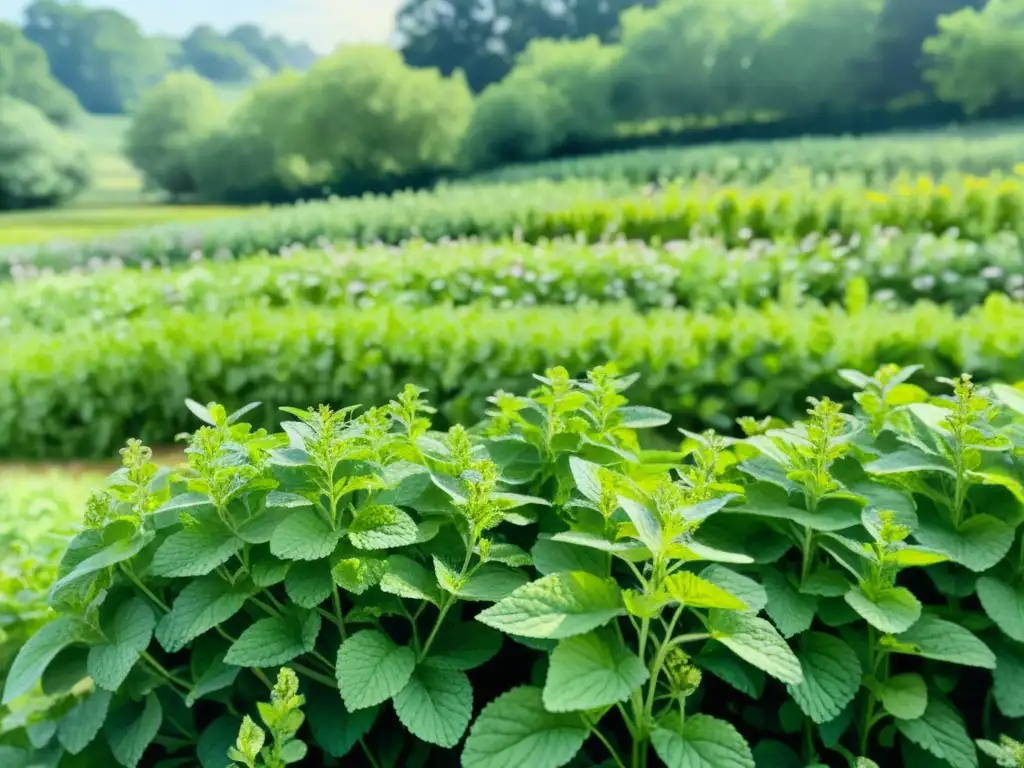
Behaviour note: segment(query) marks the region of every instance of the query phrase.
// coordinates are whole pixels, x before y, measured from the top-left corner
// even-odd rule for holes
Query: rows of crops
[[[0,500],[0,720],[0,765],[149,765],[326,765],[574,768],[744,768],[1016,765],[1024,706],[1018,682],[1024,663],[1024,540],[1024,181],[1011,174],[1008,138],[991,137],[982,146],[943,144],[944,164],[915,166],[910,143],[825,168],[829,144],[765,148],[761,157],[781,167],[802,156],[830,180],[718,171],[719,149],[693,156],[701,181],[640,189],[635,170],[588,180],[454,187],[430,193],[316,203],[191,227],[162,227],[100,240],[0,251],[0,454],[6,461],[112,459],[124,444],[122,468],[78,510],[30,514]],[[185,466],[159,470],[148,447],[166,448],[185,432]],[[58,565],[69,519],[85,522]]]

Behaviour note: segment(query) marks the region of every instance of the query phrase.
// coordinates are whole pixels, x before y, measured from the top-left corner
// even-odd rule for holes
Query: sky
[[[86,5],[115,8],[136,19],[147,33],[181,36],[196,25],[206,23],[224,31],[238,23],[249,22],[257,23],[270,33],[280,34],[292,40],[306,42],[321,53],[327,53],[341,42],[386,42],[390,35],[396,10],[402,0],[82,0]],[[0,20],[20,21],[27,0],[0,0]]]

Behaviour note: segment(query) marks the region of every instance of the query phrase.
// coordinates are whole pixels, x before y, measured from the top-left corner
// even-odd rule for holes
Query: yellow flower
[[[884,204],[889,202],[889,196],[879,192],[868,190],[865,195],[869,203]]]

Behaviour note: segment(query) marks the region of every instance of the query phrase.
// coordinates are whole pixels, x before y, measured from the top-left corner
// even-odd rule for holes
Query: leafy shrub
[[[478,99],[463,141],[463,161],[469,168],[484,168],[539,159],[547,156],[565,139],[558,128],[559,112],[564,106],[552,88],[537,79],[504,80],[488,87]]]
[[[679,451],[642,451],[637,430],[667,424],[669,414],[628,403],[622,392],[637,380],[605,365],[578,382],[554,367],[526,397],[498,392],[481,427],[434,432],[422,389],[409,385],[383,409],[289,409],[283,435],[256,431],[219,405],[187,405],[206,424],[190,436],[185,468],[162,474],[137,440],[122,451],[124,465],[88,503],[85,529],[69,543],[49,598],[59,615],[26,643],[7,676],[2,701],[26,711],[29,728],[4,735],[4,756],[24,762],[32,751],[130,767],[162,757],[211,766],[321,762],[362,750],[379,766],[446,759],[458,747],[463,768],[521,764],[557,768],[574,759],[640,768],[655,754],[664,764],[812,764],[839,758],[858,768],[882,764],[978,766],[976,745],[1006,765],[1019,764],[1020,744],[998,737],[1022,711],[1013,685],[1024,638],[1017,614],[1017,531],[1024,509],[1024,397],[1019,389],[977,386],[968,375],[942,381],[948,393],[934,398],[908,381],[914,370],[885,366],[872,375],[843,371],[858,390],[854,415],[828,399],[814,400],[801,423],[745,419],[743,440],[686,431]],[[276,685],[263,670],[281,667]],[[257,708],[271,738],[251,717]]]
[[[16,99],[0,95],[0,210],[41,207],[56,205],[70,200],[87,186],[91,177],[90,163],[84,148],[73,138],[51,123],[38,109]]]
[[[39,46],[27,39],[19,28],[12,24],[0,23],[0,97],[6,96],[24,101],[38,109],[50,120],[62,126],[71,123],[82,111],[75,96],[52,76],[46,54]]]
[[[223,121],[223,106],[217,93],[210,82],[190,72],[171,74],[159,85],[144,94],[133,113],[132,120],[125,136],[125,151],[128,158],[142,172],[147,186],[163,190],[176,197],[197,192],[198,188],[193,169],[193,154],[197,145]]]

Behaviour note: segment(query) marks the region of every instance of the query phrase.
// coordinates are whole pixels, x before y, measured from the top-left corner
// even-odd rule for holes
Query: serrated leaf
[[[864,469],[871,474],[882,475],[934,471],[955,476],[955,470],[940,457],[925,452],[917,448],[909,446],[905,446],[891,453],[884,454],[877,459],[864,465]]]
[[[387,569],[380,581],[380,590],[403,598],[425,600],[437,605],[440,599],[438,587],[434,575],[426,570],[422,565],[403,555],[392,555],[387,560]]]
[[[281,665],[304,653],[312,651],[321,627],[321,617],[314,611],[301,611],[294,614],[288,614],[260,619],[246,629],[230,647],[224,659],[225,664],[243,667],[272,667]]]
[[[250,569],[250,574],[255,585],[261,588],[266,588],[281,583],[286,577],[292,563],[288,561],[281,561],[269,554],[265,554],[253,562]]]
[[[421,664],[413,673],[405,687],[394,696],[393,704],[398,718],[410,733],[428,743],[447,748],[455,746],[467,729],[472,713],[473,698],[472,687],[464,672]]]
[[[1013,544],[1015,533],[1010,525],[988,514],[976,514],[955,528],[947,521],[940,519],[933,513],[920,515],[919,527],[914,531],[915,538],[927,548],[946,555],[954,562],[964,566],[977,573],[990,569],[1002,560]]]
[[[1014,718],[1024,717],[1024,646],[1002,638],[995,648],[997,665],[993,672],[993,693],[996,704],[1002,714],[1007,717]]]
[[[668,595],[674,600],[689,608],[715,608],[724,610],[745,611],[750,607],[742,600],[721,587],[689,572],[683,571],[665,578],[665,589]]]
[[[497,602],[503,599],[530,581],[524,572],[496,563],[485,563],[457,590],[457,597],[469,601]]]
[[[584,460],[572,455],[569,460],[570,470],[577,488],[583,496],[596,504],[601,501],[601,483],[599,477],[599,465]]]
[[[224,664],[224,653],[220,653],[211,659],[209,663],[198,676],[193,672],[193,688],[187,696],[185,702],[187,707],[192,707],[196,701],[207,695],[231,686],[237,677],[240,671],[239,667]],[[238,729],[236,724],[235,733]]]
[[[800,684],[788,686],[789,693],[804,713],[816,723],[821,724],[832,720],[838,716],[855,697],[861,685],[862,667],[854,650],[840,639],[823,633],[809,632],[797,653],[802,668],[803,680]]]
[[[761,576],[768,599],[765,610],[783,636],[788,638],[806,631],[810,627],[817,609],[818,600],[813,596],[801,593],[795,585],[791,583],[783,572],[767,568]]]
[[[994,669],[996,665],[995,655],[984,643],[969,631],[961,626],[926,613],[908,630],[896,636],[900,652],[907,652],[906,646],[912,648],[915,654],[922,657],[951,663],[988,669]]]
[[[462,754],[462,768],[509,768],[525,766],[532,768],[560,768],[570,762],[580,749],[589,732],[582,717],[577,713],[550,713],[544,709],[541,689],[523,686],[506,692],[486,706],[472,726]]]
[[[213,505],[210,499],[205,493],[191,492],[188,492],[174,496],[159,507],[154,513],[156,515],[169,512],[195,508],[200,506]]]
[[[729,514],[741,514],[773,519],[791,521],[803,527],[818,531],[831,532],[843,530],[861,525],[860,506],[851,501],[843,499],[825,499],[814,512],[790,505],[788,492],[777,486],[759,482],[749,485],[745,490],[746,503],[729,511]]]
[[[976,750],[960,716],[947,702],[933,696],[929,701],[924,715],[919,718],[911,720],[896,719],[895,724],[900,733],[909,740],[934,756],[956,768],[977,768],[978,762]]]
[[[188,642],[230,618],[241,609],[250,594],[250,588],[241,582],[230,584],[214,573],[191,582],[182,591],[172,605],[172,610],[158,622],[155,634],[160,645],[168,652],[177,652],[186,646]]]
[[[519,588],[506,598],[477,615],[477,620],[509,634],[537,638],[561,639],[588,632],[625,613],[619,586],[612,580],[600,578],[587,572],[554,573]]]
[[[309,499],[299,494],[274,490],[268,494],[264,503],[264,507],[268,509],[277,508],[293,509],[312,506],[313,502]]]
[[[56,619],[43,626],[39,631],[31,635],[14,660],[7,674],[2,702],[5,706],[30,690],[41,677],[55,657],[68,646],[81,640],[82,636],[82,625],[76,618],[65,616]]]
[[[207,521],[198,527],[185,529],[169,536],[158,548],[148,569],[149,575],[161,577],[192,577],[206,575],[224,563],[244,546],[244,542],[238,538],[224,525]]]
[[[486,560],[489,562],[498,562],[513,567],[527,566],[532,564],[532,557],[524,550],[512,544],[499,542],[495,542],[490,545]],[[479,555],[479,545],[477,551]]]
[[[382,703],[397,694],[408,682],[416,666],[416,657],[411,648],[398,645],[380,630],[362,630],[352,635],[343,642],[338,651],[336,673],[339,691],[348,711],[352,712]]]
[[[270,538],[270,549],[275,556],[288,560],[315,560],[328,557],[335,549],[342,535],[341,530],[333,529],[314,508],[304,508],[293,511],[275,527]]]
[[[636,531],[637,536],[654,554],[661,550],[663,536],[661,526],[656,517],[654,511],[645,504],[623,496],[619,496],[619,505],[632,523]]]
[[[908,589],[900,587],[890,587],[881,589],[874,595],[870,596],[859,587],[855,585],[845,596],[846,603],[871,625],[883,632],[890,634],[903,632],[910,628],[921,616],[921,604]]]
[[[574,571],[586,571],[601,577],[608,574],[608,555],[594,549],[573,544],[540,537],[531,551],[535,568],[543,575],[547,576],[556,573]]]
[[[362,737],[370,731],[379,713],[379,707],[371,707],[349,713],[345,710],[337,691],[319,686],[309,686],[307,697],[307,705],[304,709],[316,744],[328,754],[336,758],[343,758],[352,750]]]
[[[155,693],[149,693],[141,710],[137,704],[128,704],[113,712],[105,724],[104,733],[111,750],[118,763],[129,768],[135,768],[141,760],[146,750],[156,737],[163,720],[163,710]]]
[[[55,595],[63,588],[74,581],[130,559],[143,550],[153,539],[155,535],[151,532],[136,533],[132,538],[118,540],[78,563],[73,569],[55,582],[51,588],[51,595]]]
[[[619,426],[634,429],[654,428],[666,425],[671,422],[671,415],[663,411],[654,408],[643,406],[626,406],[616,409],[615,414],[620,417]]]
[[[387,563],[382,559],[370,557],[353,557],[338,561],[331,570],[333,581],[344,590],[358,595],[362,594],[372,587],[377,585],[387,571]]]
[[[923,716],[927,708],[928,698],[927,687],[922,677],[917,674],[910,673],[893,676],[881,684],[877,693],[879,699],[887,713],[904,720],[913,720]]]
[[[754,699],[758,699],[763,695],[766,680],[765,673],[761,670],[740,659],[724,646],[716,644],[707,644],[694,659],[697,664],[740,692]]]
[[[89,674],[100,688],[113,692],[117,691],[151,641],[156,623],[156,618],[151,608],[142,599],[134,598],[120,605],[110,626],[104,631],[108,642],[91,647],[88,654],[87,667]]]
[[[747,605],[747,612],[757,614],[767,605],[768,598],[764,587],[753,579],[739,573],[719,564],[713,564],[704,568],[700,573],[700,577],[718,586],[742,600]]]
[[[674,713],[660,723],[651,736],[652,747],[667,768],[755,768],[753,755],[747,742],[731,724],[711,716],[700,714],[689,716],[684,723],[680,723],[678,716]]]
[[[72,709],[62,716],[57,725],[57,736],[60,743],[70,754],[77,755],[91,743],[100,732],[107,716],[112,695],[108,690],[96,689],[89,695],[78,702]]]
[[[349,539],[356,548],[367,550],[379,550],[407,546],[416,543],[418,535],[417,525],[409,515],[396,506],[377,504],[357,509],[349,529]]]
[[[495,656],[501,648],[502,634],[476,621],[443,626],[430,649],[428,660],[433,667],[467,671],[477,668]]]
[[[551,654],[543,696],[544,707],[550,712],[580,711],[603,708],[628,699],[631,694],[650,677],[646,666],[637,656],[627,649],[614,633],[600,630],[562,640]]]
[[[285,590],[291,601],[303,608],[314,608],[331,596],[333,585],[332,572],[330,562],[326,560],[294,562],[285,579]]]
[[[986,613],[1007,636],[1018,642],[1024,642],[1024,590],[1009,585],[991,576],[983,576],[978,579],[976,586],[978,597]]]
[[[543,461],[536,447],[519,437],[510,436],[481,441],[490,457],[499,468],[503,481],[510,484],[517,485],[529,482],[540,472]]]
[[[811,572],[800,588],[800,593],[822,597],[843,597],[851,586],[847,578],[840,572],[833,570],[819,569]]]
[[[734,612],[712,611],[711,616],[711,626],[712,636],[745,661],[785,683],[795,685],[802,683],[803,677],[800,663],[784,639],[769,622],[751,615]]]

